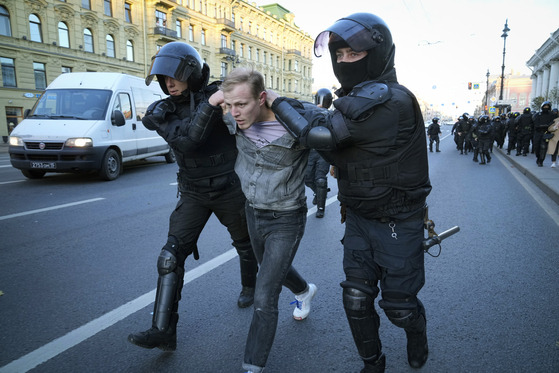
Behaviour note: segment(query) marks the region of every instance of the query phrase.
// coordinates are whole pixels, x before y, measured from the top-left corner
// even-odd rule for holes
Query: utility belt
[[[185,167],[189,168],[208,167],[212,167],[220,165],[228,162],[232,160],[236,159],[238,153],[237,149],[236,149],[223,153],[215,154],[208,157],[200,158],[183,158],[183,162]]]
[[[419,219],[424,220],[426,212],[426,207],[422,208],[418,211],[408,216],[403,215],[400,217],[383,217],[371,219],[378,221],[382,223],[388,223],[396,221],[403,221],[414,220]]]

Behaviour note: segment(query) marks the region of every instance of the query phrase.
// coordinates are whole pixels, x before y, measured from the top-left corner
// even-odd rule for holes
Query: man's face
[[[261,112],[261,108],[265,103],[265,92],[261,93],[258,99],[254,97],[248,84],[243,83],[237,85],[232,90],[225,92],[224,90],[224,101],[227,109],[231,114],[237,123],[238,127],[241,129],[248,129],[253,124],[258,121]]]
[[[168,91],[171,96],[177,96],[181,95],[182,92],[188,88],[188,83],[177,80],[168,76],[165,76],[165,83]]]
[[[353,51],[351,48],[347,47],[348,48],[340,48],[336,50],[336,59],[338,63],[344,62],[349,63],[355,62],[360,60],[366,57],[368,53],[367,51],[357,52]]]

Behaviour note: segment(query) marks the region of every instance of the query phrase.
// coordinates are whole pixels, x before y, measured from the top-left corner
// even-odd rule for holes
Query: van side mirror
[[[24,116],[23,114],[24,119],[28,117],[31,111],[31,109],[25,109],[24,112]]]
[[[116,126],[120,126],[118,127],[125,125],[125,118],[122,112],[118,110],[114,110],[111,115],[111,121],[112,125]]]

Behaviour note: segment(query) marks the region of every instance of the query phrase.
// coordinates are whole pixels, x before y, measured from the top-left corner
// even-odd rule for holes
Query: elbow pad
[[[276,99],[272,105],[272,109],[278,120],[293,137],[298,138],[305,134],[306,131],[308,131],[309,124],[307,120],[294,108],[287,102],[281,99]]]
[[[324,150],[326,151],[335,149],[335,141],[332,135],[332,132],[327,128],[322,126],[318,126],[310,129],[306,137],[305,145],[311,148],[319,150]]]
[[[223,115],[221,108],[212,106],[208,103],[201,105],[200,109],[188,128],[187,133],[187,137],[191,139],[194,143],[204,143],[208,137],[211,132],[213,128],[214,123]]]

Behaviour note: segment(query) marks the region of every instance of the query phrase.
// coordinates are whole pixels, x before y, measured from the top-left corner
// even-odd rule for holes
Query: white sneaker
[[[291,304],[297,304],[293,312],[293,318],[297,320],[303,320],[309,315],[311,307],[310,303],[316,293],[317,289],[316,285],[309,283],[308,287],[309,287],[307,291],[299,295],[295,295],[295,301],[291,302]]]
[[[554,162],[551,164],[551,168],[555,168],[556,166],[556,162]]]

